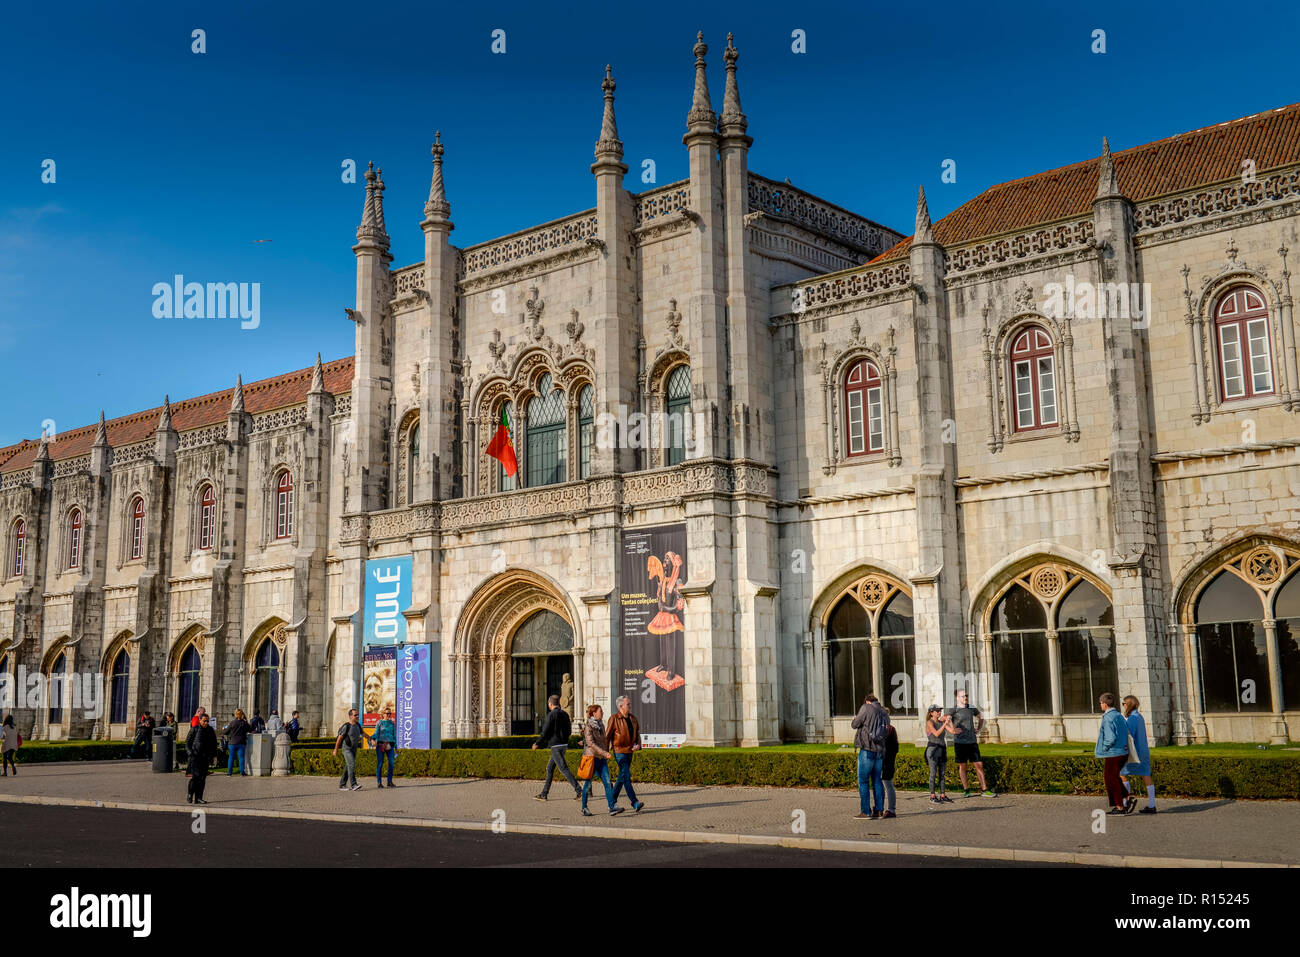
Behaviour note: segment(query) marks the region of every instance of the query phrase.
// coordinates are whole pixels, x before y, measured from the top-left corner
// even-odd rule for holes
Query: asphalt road
[[[99,808],[73,808],[9,805],[0,808],[0,868],[114,867],[426,867],[681,867],[704,868],[806,867],[989,868],[989,861],[921,856],[880,855],[773,847],[678,843],[417,828],[208,815],[205,820],[206,833],[194,834],[191,813],[146,812]],[[998,867],[1061,866],[998,861]]]

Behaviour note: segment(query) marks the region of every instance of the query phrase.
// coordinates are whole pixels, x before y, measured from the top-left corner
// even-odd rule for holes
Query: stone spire
[[[106,425],[104,412],[102,409],[100,415],[97,425],[92,447],[103,447],[108,445],[106,431]]]
[[[433,173],[429,197],[424,209],[427,220],[440,221],[445,221],[449,218],[450,206],[446,198],[443,173],[443,159],[444,149],[440,139],[440,131],[435,131],[435,143],[431,148],[433,159]]]
[[[918,194],[916,218],[912,245],[933,244],[935,240],[932,232],[930,215],[928,210],[928,206],[923,186],[920,186]]]
[[[237,382],[232,394],[230,413],[240,413],[244,412],[244,397],[242,383],[242,375],[237,375]]]
[[[716,115],[712,108],[707,84],[705,56],[708,48],[703,39],[702,30],[697,35],[697,41],[694,48],[696,76],[691,110],[688,114],[688,129],[691,133],[704,132],[713,132],[716,126]]]
[[[382,202],[383,183],[376,171],[372,161],[365,174],[366,184],[366,196],[362,220],[356,234],[358,243],[369,241],[386,251],[389,246],[389,239],[385,230]]]
[[[747,127],[747,119],[741,108],[737,79],[736,66],[739,54],[733,43],[733,34],[729,33],[727,37],[728,44],[724,54],[726,65],[726,80],[723,109],[720,121],[721,130],[727,134],[743,133]]]
[[[173,429],[169,396],[165,395],[164,403],[157,428],[159,432],[171,431]]]
[[[43,430],[40,437],[38,451],[36,457],[36,462],[46,462],[50,459],[49,449],[50,439],[48,433]]]
[[[320,354],[318,351],[312,373],[311,384],[309,390],[309,394],[318,394],[325,391],[323,376],[323,368]]]
[[[1118,186],[1115,168],[1107,137],[1103,137],[1103,151],[1101,155],[1099,167],[1099,177],[1097,199],[1119,196],[1123,196]]]
[[[600,136],[595,146],[595,156],[597,160],[609,158],[621,161],[623,154],[623,145],[618,137],[614,108],[614,93],[616,84],[612,77],[611,66],[607,64],[602,87],[604,94],[604,106]]]

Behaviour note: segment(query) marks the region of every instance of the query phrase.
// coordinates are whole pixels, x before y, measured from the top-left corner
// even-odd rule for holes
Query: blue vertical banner
[[[406,640],[406,620],[402,612],[409,608],[412,598],[413,559],[409,556],[368,560],[366,563],[364,645],[400,645]]]
[[[397,699],[396,720],[397,746],[399,750],[407,748],[426,749],[433,747],[431,713],[433,694],[431,679],[431,646],[427,644],[412,644],[399,647],[397,657]]]

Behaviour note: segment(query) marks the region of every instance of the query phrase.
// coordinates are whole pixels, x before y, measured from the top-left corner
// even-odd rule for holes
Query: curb
[[[1239,867],[1298,868],[1297,864],[1161,857],[1108,855],[1006,848],[863,841],[712,832],[681,831],[632,827],[519,823],[508,825],[509,832],[555,836],[586,837],[683,843],[776,846],[810,850],[1004,861],[1017,861],[1111,867],[1176,868],[1235,868]],[[441,829],[493,831],[493,822],[416,818],[402,818],[374,815],[206,806],[204,812],[213,815]],[[151,812],[190,813],[195,809],[186,805],[155,804],[32,795],[0,795],[0,804],[101,808]]]

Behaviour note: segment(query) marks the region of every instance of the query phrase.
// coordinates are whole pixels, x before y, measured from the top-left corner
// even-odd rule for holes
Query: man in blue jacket
[[[1120,771],[1128,760],[1128,731],[1126,722],[1121,714],[1115,707],[1115,696],[1108,692],[1100,695],[1099,702],[1103,711],[1095,755],[1104,760],[1104,775],[1109,805],[1108,814],[1126,814],[1126,794]]]

